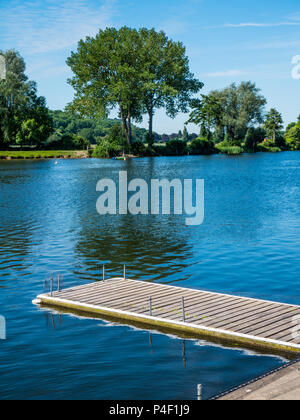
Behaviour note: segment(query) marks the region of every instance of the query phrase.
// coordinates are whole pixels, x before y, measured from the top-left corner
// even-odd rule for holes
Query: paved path
[[[219,400],[300,400],[300,362],[298,362],[253,383],[252,384],[219,398]]]

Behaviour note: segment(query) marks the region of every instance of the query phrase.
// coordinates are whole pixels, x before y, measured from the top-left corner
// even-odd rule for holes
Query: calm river
[[[32,300],[43,291],[45,277],[60,272],[64,278],[64,287],[101,280],[101,266],[105,262],[111,276],[122,274],[122,265],[126,264],[129,277],[144,280],[291,303],[300,304],[300,230],[300,152],[247,155],[236,157],[219,156],[141,159],[124,162],[108,160],[65,160],[56,165],[54,161],[0,161],[0,314],[7,319],[7,340],[0,340],[0,399],[196,399],[197,384],[203,384],[203,397],[207,398],[281,365],[285,360],[272,354],[266,355],[239,348],[230,348],[204,341],[190,340],[92,319],[85,319],[40,309],[32,305]],[[99,216],[96,210],[96,184],[100,178],[116,178],[120,170],[128,170],[128,178],[182,178],[199,178],[205,180],[205,222],[200,226],[186,226],[181,216]]]

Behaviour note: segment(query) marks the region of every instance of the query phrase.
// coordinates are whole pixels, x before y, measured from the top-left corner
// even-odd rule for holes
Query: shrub
[[[231,144],[227,141],[224,141],[220,143],[214,146],[220,153],[224,153],[230,155],[238,155],[243,153],[244,152],[243,148],[239,146],[235,146]]]
[[[199,137],[195,139],[191,141],[191,142],[188,146],[188,150],[191,155],[207,155],[212,154],[216,152],[213,142],[204,137]]]
[[[300,150],[300,122],[298,122],[298,123],[288,129],[285,135],[286,142],[287,146],[290,150]]]
[[[151,156],[168,156],[168,150],[166,144],[154,144],[151,150],[147,149],[147,154]]]
[[[135,156],[145,156],[146,152],[146,148],[144,144],[140,141],[137,141],[133,143],[131,147],[131,153]]]
[[[273,141],[269,140],[266,140],[266,141],[257,145],[257,150],[260,152],[273,152],[271,153],[281,152],[281,149],[274,144]]]
[[[167,151],[167,155],[172,156],[182,156],[186,154],[187,152],[187,145],[185,141],[177,139],[173,139],[168,142],[166,146]]]
[[[122,152],[122,147],[119,145],[111,144],[108,140],[104,138],[99,142],[94,150],[93,149],[92,157],[97,158],[110,158],[119,156]]]

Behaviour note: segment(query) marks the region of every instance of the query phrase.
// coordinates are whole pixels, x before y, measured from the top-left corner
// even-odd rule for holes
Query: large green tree
[[[79,42],[77,51],[72,53],[67,62],[75,76],[68,82],[75,88],[75,99],[69,108],[90,116],[103,115],[107,116],[112,109],[118,107],[124,130],[126,134],[127,142],[131,145],[132,135],[132,121],[141,122],[143,113],[149,113],[149,128],[148,143],[152,144],[154,136],[153,129],[153,118],[156,109],[165,107],[168,115],[174,117],[180,111],[187,111],[192,94],[196,93],[202,88],[203,84],[195,79],[189,68],[189,64],[184,45],[169,40],[165,33],[143,28],[138,30],[123,27],[119,30],[111,27],[103,31],[101,29],[95,38],[88,38]]]
[[[165,108],[168,116],[174,118],[178,112],[187,112],[193,94],[197,93],[203,87],[203,83],[196,79],[189,69],[189,62],[184,45],[180,42],[175,42],[169,39],[163,31],[158,32],[153,29],[142,28],[139,31],[141,46],[139,51],[141,85],[142,101],[149,118],[149,129],[148,142],[152,143],[154,139],[153,130],[153,120],[156,109]]]
[[[69,82],[75,90],[75,97],[73,102],[68,108],[74,111],[79,111],[82,115],[98,117],[107,116],[111,110],[117,107],[119,111],[128,144],[132,143],[132,121],[140,122],[142,117],[141,90],[139,53],[140,45],[138,31],[124,27],[119,30],[112,28],[99,31],[95,38],[88,37],[85,41],[80,41],[76,52],[72,52],[67,61],[75,76]]]
[[[37,87],[35,82],[29,81],[25,73],[25,62],[18,52],[11,50],[0,53],[5,58],[6,70],[6,78],[0,81],[0,148],[5,148],[10,144],[18,143],[23,145],[28,140],[30,144],[39,144],[46,140],[52,130],[52,121],[48,113],[45,98],[37,96]]]

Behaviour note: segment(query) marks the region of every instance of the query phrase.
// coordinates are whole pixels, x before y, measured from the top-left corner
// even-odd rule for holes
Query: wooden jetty
[[[296,328],[300,323],[300,306],[216,293],[173,286],[121,278],[113,279],[92,283],[55,292],[42,294],[38,296],[34,303],[48,306],[73,310],[88,314],[96,314],[124,320],[137,322],[150,327],[161,327],[174,331],[187,333],[204,338],[216,338],[229,342],[262,349],[290,353],[300,353],[300,327]]]

